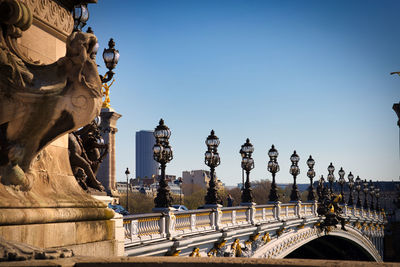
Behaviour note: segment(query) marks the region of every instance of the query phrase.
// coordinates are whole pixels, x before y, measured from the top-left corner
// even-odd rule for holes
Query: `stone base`
[[[116,256],[121,254],[118,250],[118,244],[115,231],[117,222],[114,220],[100,220],[98,221],[64,222],[58,223],[34,224],[0,226],[0,234],[5,240],[23,243],[36,247],[44,249],[61,247],[73,250],[75,255],[94,256]]]

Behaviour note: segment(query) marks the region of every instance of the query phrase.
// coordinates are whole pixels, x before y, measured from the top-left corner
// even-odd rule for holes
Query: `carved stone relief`
[[[40,22],[44,23],[66,37],[72,33],[74,22],[70,12],[65,8],[61,6],[52,0],[19,0],[24,3],[29,7],[33,14],[33,18],[40,21]]]

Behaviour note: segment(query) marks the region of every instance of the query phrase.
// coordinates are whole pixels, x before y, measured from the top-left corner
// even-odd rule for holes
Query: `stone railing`
[[[202,209],[186,211],[171,211],[165,208],[165,212],[124,216],[125,242],[125,256],[148,256],[179,255],[186,256],[195,255],[225,257],[225,254],[238,255],[233,251],[235,246],[241,246],[243,257],[280,257],[289,250],[296,246],[321,235],[324,228],[319,228],[326,217],[317,215],[318,202],[297,202],[256,205],[251,204],[244,206]],[[379,254],[383,256],[383,232],[385,221],[384,213],[343,205],[341,217],[345,219],[347,231],[341,231],[340,227],[325,229],[333,235],[342,235],[355,242],[361,242],[368,251],[377,261],[381,261]],[[293,247],[282,250],[289,246]]]
[[[245,206],[230,207],[211,209],[204,209],[185,211],[161,213],[152,213],[126,216],[124,217],[125,239],[125,244],[132,244],[142,243],[149,240],[168,239],[178,236],[192,235],[198,233],[202,233],[244,226],[258,225],[271,222],[284,221],[297,221],[298,219],[317,218],[317,202],[306,202],[304,203],[300,202]],[[351,217],[355,220],[366,221],[383,221],[383,216],[375,211],[365,210],[353,207],[347,207],[346,205],[342,207],[344,217]]]

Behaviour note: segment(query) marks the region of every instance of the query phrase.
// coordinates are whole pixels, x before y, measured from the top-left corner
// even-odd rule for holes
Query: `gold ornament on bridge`
[[[109,92],[111,86],[114,82],[115,80],[114,78],[110,84],[104,83],[102,85],[102,89],[103,87],[104,91],[102,91],[102,96],[103,94],[104,100],[102,106],[102,108],[108,108],[110,107],[110,103]],[[104,76],[107,77],[107,76],[108,75]]]
[[[201,257],[200,253],[199,252],[199,248],[197,247],[195,247],[189,256],[190,257]]]
[[[269,232],[265,232],[265,233],[262,238],[262,239],[265,244],[269,242],[270,240],[271,242],[271,239],[269,235]]]
[[[236,240],[232,243],[231,247],[231,251],[235,257],[241,257],[242,253],[242,249],[240,244],[239,242],[240,240],[238,239],[234,239]]]

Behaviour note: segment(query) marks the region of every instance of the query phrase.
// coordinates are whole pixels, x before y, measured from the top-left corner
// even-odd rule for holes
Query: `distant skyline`
[[[248,137],[254,146],[255,169],[251,173],[251,180],[272,179],[267,170],[268,151],[273,143],[279,152],[280,171],[277,175],[277,183],[289,183],[293,180],[289,172],[290,156],[295,149],[300,157],[298,183],[308,183],[306,161],[311,154],[315,160],[316,178],[327,175],[327,167],[331,161],[335,167],[335,178],[340,167],[360,178],[370,180],[398,180],[400,175],[399,136],[396,115],[391,106],[400,101],[400,77],[389,72],[400,71],[400,54],[399,1],[274,1],[252,0],[161,0],[119,1],[103,0],[96,4],[88,4],[90,15],[88,23],[99,40],[100,47],[97,59],[100,75],[106,72],[101,54],[112,36],[121,55],[115,71],[115,82],[110,90],[111,107],[122,116],[117,123],[116,144],[116,179],[123,182],[126,166],[135,174],[135,131],[153,130],[161,117],[172,132],[170,141],[175,157],[167,166],[167,174],[180,176],[184,170],[208,169],[204,162],[205,140],[212,128],[220,139],[221,165],[216,168],[217,175],[227,186],[241,183],[240,147]]]

